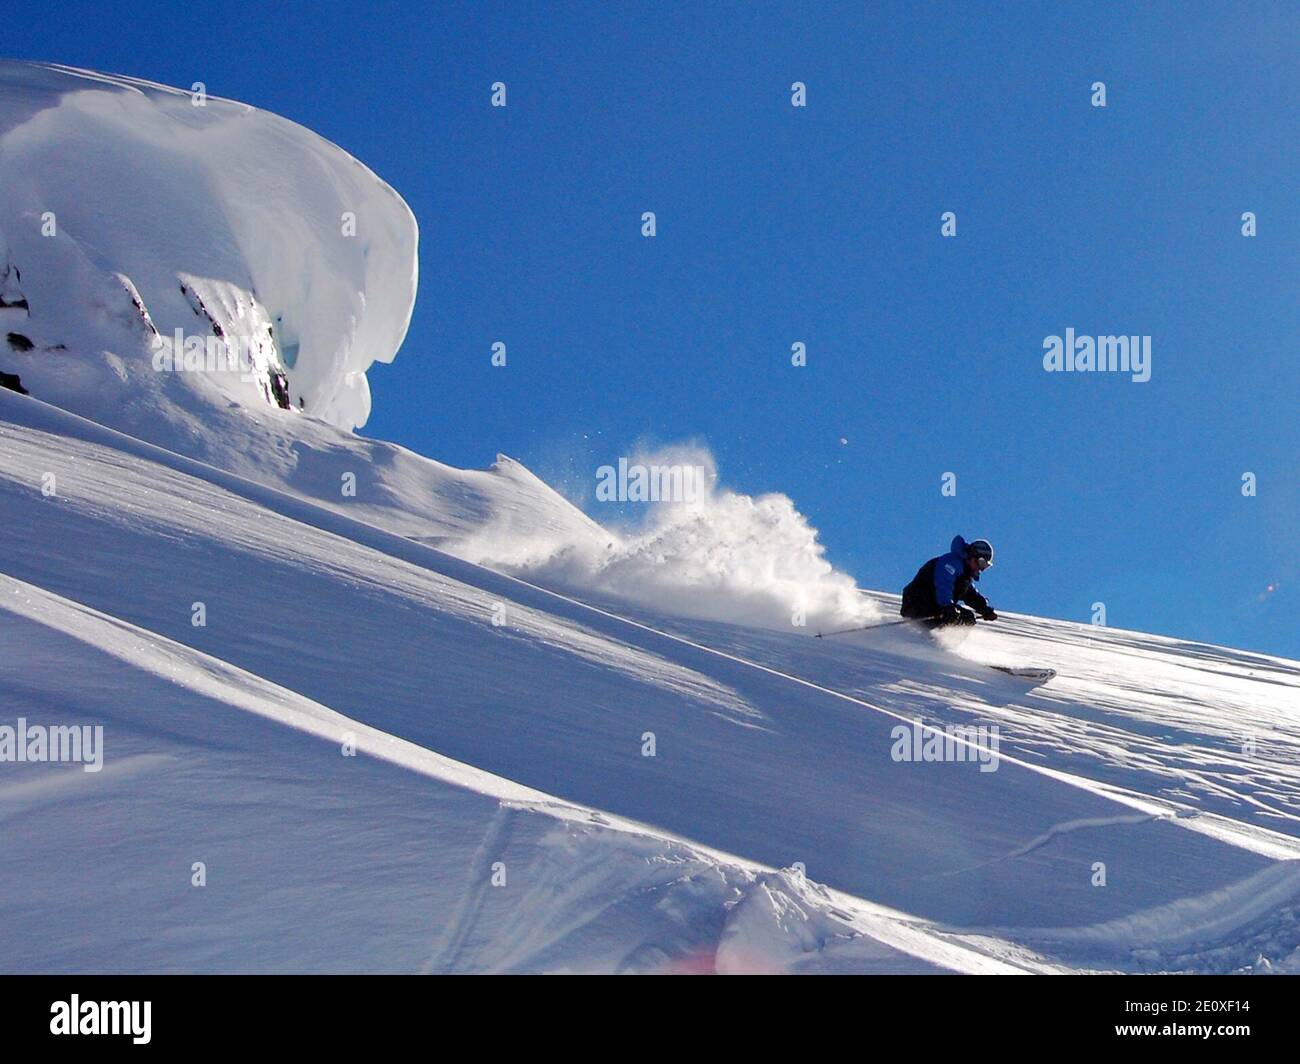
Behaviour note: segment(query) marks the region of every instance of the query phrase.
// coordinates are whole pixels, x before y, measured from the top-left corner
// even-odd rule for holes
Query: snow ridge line
[[[928,880],[946,878],[964,874],[1029,854],[1047,844],[1060,835],[1091,828],[1130,824],[1140,824],[1168,818],[1154,815],[1135,814],[1131,816],[1088,818],[1069,821],[1054,825],[1042,834],[1001,856],[964,867],[923,877]]]
[[[977,743],[869,701],[625,617],[507,573],[460,559],[430,546],[285,492],[153,445],[34,398],[0,391],[0,413],[9,421],[25,427],[96,444],[143,459],[223,489],[289,519],[491,594],[494,582],[504,589],[518,588],[646,634],[659,641],[677,645],[766,674],[874,712],[929,733],[938,733],[978,753]],[[1201,811],[1183,803],[1141,795],[999,752],[999,760],[1055,781],[1116,801],[1151,817],[1186,819],[1188,828],[1273,859],[1288,860],[1300,859],[1300,840]],[[606,639],[618,638],[607,632],[599,633]],[[629,646],[650,649],[625,640]]]

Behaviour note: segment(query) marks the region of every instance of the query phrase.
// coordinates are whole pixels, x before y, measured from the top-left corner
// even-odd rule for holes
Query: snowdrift
[[[208,404],[278,402],[348,430],[365,423],[371,407],[365,372],[374,361],[391,361],[405,335],[415,297],[417,228],[409,208],[390,187],[341,149],[287,120],[242,104],[131,79],[42,64],[0,60],[0,284],[4,332],[24,339],[8,343],[4,361],[47,400],[111,421],[113,406],[152,398],[153,414],[173,419]],[[202,355],[237,353],[243,357],[219,368],[175,342],[177,336],[207,342]]]

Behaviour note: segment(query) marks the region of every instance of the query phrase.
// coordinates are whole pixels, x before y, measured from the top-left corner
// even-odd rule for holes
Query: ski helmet
[[[993,549],[989,541],[982,539],[976,539],[968,544],[967,549],[967,556],[978,560],[983,559],[991,566],[993,562]]]

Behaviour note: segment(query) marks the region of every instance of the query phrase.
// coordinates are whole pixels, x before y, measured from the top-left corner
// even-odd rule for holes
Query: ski
[[[992,665],[988,667],[1011,676],[1045,682],[1054,678],[1057,674],[1056,670],[1050,668],[1028,667],[1016,667]]]

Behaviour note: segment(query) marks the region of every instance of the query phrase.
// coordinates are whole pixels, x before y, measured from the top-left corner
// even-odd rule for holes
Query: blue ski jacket
[[[963,536],[958,535],[952,540],[949,553],[928,560],[904,590],[901,612],[905,616],[922,618],[935,616],[945,607],[961,601],[981,612],[989,607],[987,601],[972,585],[980,579],[978,571],[972,573],[967,570],[966,559],[967,544]]]

